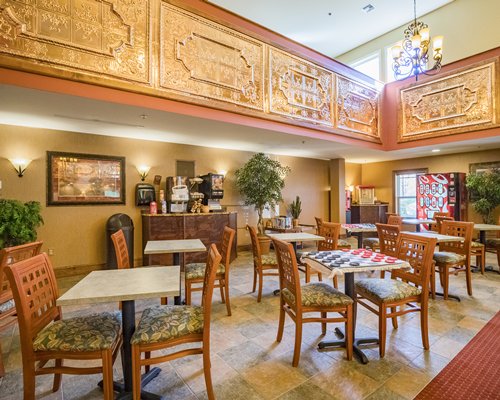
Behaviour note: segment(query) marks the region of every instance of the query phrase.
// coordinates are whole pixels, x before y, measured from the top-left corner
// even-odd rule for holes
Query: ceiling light
[[[433,154],[434,153],[437,153],[441,151],[440,149],[432,149]]]
[[[362,8],[362,11],[366,13],[368,13],[374,10],[375,8],[372,4],[368,4]]]
[[[417,21],[416,12],[416,0],[414,0],[414,20],[407,28],[404,32],[404,38],[401,44],[394,45],[391,49],[392,57],[394,61],[392,65],[396,81],[415,75],[417,81],[419,74],[431,75],[437,73],[441,69],[443,36],[436,36],[433,41],[433,59],[435,63],[431,68],[428,68],[429,55],[428,55],[430,40],[430,31],[427,25],[421,21]]]

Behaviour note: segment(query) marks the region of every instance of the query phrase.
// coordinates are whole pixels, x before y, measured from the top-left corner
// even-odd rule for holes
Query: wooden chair
[[[113,399],[113,365],[122,343],[120,312],[95,314],[82,317],[76,317],[63,320],[61,308],[56,305],[58,290],[53,268],[47,255],[43,253],[6,267],[6,273],[11,285],[18,315],[23,368],[24,400],[35,400],[35,384],[37,375],[54,374],[53,393],[60,389],[62,374],[66,373],[79,375],[102,373],[104,397],[107,400]],[[63,365],[63,359],[78,360],[101,360],[102,365],[91,367],[87,364],[80,367]],[[49,360],[55,360],[54,366],[44,367]]]
[[[435,219],[437,217],[450,217],[449,212],[435,212],[433,215],[433,219]]]
[[[382,224],[378,223],[376,224],[379,241],[380,253],[395,257],[397,249],[397,243],[401,229],[401,225],[397,224],[392,225],[390,224]],[[380,276],[383,280],[385,277],[385,271],[380,271]]]
[[[316,222],[316,234],[319,235],[320,230],[321,226],[323,223],[323,219],[319,217],[314,217]]]
[[[319,322],[322,328],[322,334],[325,335],[327,323],[340,322],[345,323],[346,341],[346,355],[348,360],[352,359],[353,347],[352,329],[353,317],[353,300],[348,296],[324,283],[312,283],[301,286],[295,253],[292,244],[277,240],[273,240],[278,261],[280,277],[280,313],[277,342],[281,342],[283,335],[286,312],[296,324],[294,353],[292,365],[297,368],[299,362],[302,337],[302,323]],[[340,313],[341,317],[328,317],[329,312]],[[320,313],[318,317],[305,317],[306,313]]]
[[[391,271],[391,279],[366,279],[358,280],[355,285],[357,296],[357,302],[379,316],[379,351],[380,357],[384,357],[385,353],[386,331],[386,319],[391,317],[394,330],[398,328],[397,317],[412,312],[420,312],[422,341],[424,349],[429,350],[428,325],[428,291],[430,276],[432,268],[432,260],[434,249],[436,245],[436,238],[421,238],[410,234],[400,233],[397,244],[396,253],[398,258],[407,261],[411,266],[411,270],[396,269]],[[366,300],[374,304],[377,308],[372,307]],[[420,308],[412,303],[416,302],[420,303]],[[411,307],[404,308],[407,303]]]
[[[369,247],[370,248],[374,251],[378,250],[383,252],[384,253],[381,249],[380,242],[380,234],[379,237],[375,238],[367,238],[363,240],[363,248]],[[386,225],[394,225],[399,226],[400,229],[402,226],[402,222],[403,218],[401,216],[395,215],[391,215],[388,217],[388,221]]]
[[[434,260],[436,264],[436,270],[439,274],[441,286],[443,287],[444,299],[448,299],[449,280],[450,270],[454,273],[465,272],[466,274],[467,292],[470,297],[472,294],[472,275],[470,265],[471,245],[474,222],[469,222],[453,221],[443,220],[441,224],[441,229],[440,233],[445,235],[463,237],[465,241],[444,242],[439,244],[439,251],[434,253]]]
[[[486,263],[486,250],[485,245],[479,242],[473,240],[472,242],[471,240],[471,257],[475,257],[476,259],[476,266],[481,269],[480,270],[482,275],[484,275],[485,271]]]
[[[210,323],[212,300],[215,279],[221,258],[214,243],[209,248],[203,284],[202,301],[202,306],[155,306],[144,310],[139,323],[131,339],[132,351],[133,391],[133,400],[139,400],[141,389],[141,366],[147,366],[172,360],[190,355],[203,354],[203,367],[208,399],[215,400],[211,378],[210,349]],[[176,351],[165,354],[164,350],[188,343],[200,343],[199,347],[182,348]],[[155,350],[160,352],[155,358],[147,355]],[[145,357],[141,359],[141,353],[145,353]]]
[[[438,234],[441,230],[441,225],[443,221],[454,221],[454,217],[446,216],[438,216],[440,215],[434,217],[434,218],[436,222],[435,224],[430,224],[430,230],[433,231],[438,232]]]
[[[260,302],[262,297],[263,277],[266,276],[278,276],[278,266],[275,254],[271,253],[262,256],[257,234],[257,232],[255,228],[248,225],[246,227],[250,235],[252,245],[254,269],[253,284],[252,293],[256,291],[257,279],[259,284],[257,302]]]
[[[7,327],[17,322],[17,318],[15,317],[16,311],[12,291],[9,282],[4,273],[5,267],[19,261],[30,258],[40,253],[43,242],[39,241],[6,248],[0,250],[0,330]],[[0,377],[5,376],[5,371],[2,358],[1,345],[0,347]]]
[[[219,265],[215,279],[218,283],[213,287],[220,288],[221,300],[226,306],[228,316],[231,316],[230,300],[229,295],[229,270],[232,244],[236,233],[235,230],[226,226],[224,229],[221,247],[221,253],[222,261]],[[191,293],[194,291],[199,291],[203,290],[203,287],[194,287],[191,285],[205,282],[204,280],[206,264],[200,263],[190,263],[186,265],[185,276],[185,286],[186,304],[191,306]]]

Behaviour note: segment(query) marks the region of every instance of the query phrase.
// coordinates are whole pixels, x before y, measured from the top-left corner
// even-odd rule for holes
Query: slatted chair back
[[[260,246],[257,235],[257,231],[256,231],[255,227],[254,227],[247,225],[246,227],[249,232],[251,240],[252,246],[253,257],[254,265],[255,268],[260,268],[261,264],[261,251]]]
[[[325,238],[323,241],[318,242],[318,251],[329,251],[337,249],[341,225],[340,223],[327,222],[323,222],[320,228],[319,235]]]
[[[221,256],[215,244],[211,244],[208,252],[202,294],[202,304],[204,316],[204,323],[203,332],[204,340],[210,338],[210,320],[212,304],[212,300],[215,278],[221,260]]]
[[[226,276],[228,273],[232,246],[236,232],[236,231],[228,226],[224,227],[220,253],[221,257],[221,262],[225,265]]]
[[[434,220],[437,217],[448,217],[450,216],[448,212],[435,212],[433,215]]]
[[[118,269],[130,268],[130,263],[128,249],[123,231],[124,230],[120,230],[111,235],[111,237],[114,246]]]
[[[281,293],[286,289],[292,294],[295,300],[295,304],[288,304],[295,311],[297,316],[301,311],[301,292],[299,272],[295,253],[292,244],[275,239],[273,239],[273,246],[274,246],[278,263],[280,286]]]
[[[384,224],[377,223],[376,225],[379,239],[380,252],[387,255],[396,257],[396,252],[399,235],[401,230],[400,225],[396,225]]]
[[[42,241],[38,241],[21,245],[9,247],[0,250],[0,305],[12,299],[12,293],[9,282],[4,273],[5,267],[22,260],[30,258],[40,253],[43,242]],[[0,321],[5,317],[7,313],[0,313]],[[15,313],[15,309],[13,309],[13,312],[9,314]]]
[[[51,322],[62,318],[61,308],[56,305],[56,300],[58,297],[58,292],[56,280],[53,268],[47,255],[43,253],[30,258],[23,260],[11,265],[7,266],[5,272],[10,282],[17,310],[23,357],[26,352],[29,359],[33,351],[32,343],[37,334],[47,325]]]
[[[316,234],[318,234],[319,236],[320,229],[323,223],[323,219],[319,217],[315,217],[316,225]]]
[[[440,233],[444,235],[453,236],[463,237],[464,241],[443,242],[439,244],[439,250],[442,251],[451,252],[464,255],[468,257],[470,256],[470,251],[473,232],[474,222],[468,222],[443,220],[441,224],[441,228]]]
[[[431,272],[433,267],[433,256],[437,241],[435,238],[430,238],[418,237],[409,233],[400,233],[397,245],[396,254],[398,258],[406,261],[411,265],[411,269],[407,270],[401,269],[392,270],[391,275],[392,279],[399,278],[406,282],[411,283],[424,289],[425,295],[429,294],[427,290],[429,286]]]
[[[392,215],[388,217],[387,224],[390,225],[397,225],[400,227],[401,227],[403,222],[402,223],[403,219],[401,216],[396,215]]]
[[[443,221],[454,221],[454,217],[446,216],[434,216],[436,223],[431,225],[431,230],[440,233],[441,231],[441,226]]]

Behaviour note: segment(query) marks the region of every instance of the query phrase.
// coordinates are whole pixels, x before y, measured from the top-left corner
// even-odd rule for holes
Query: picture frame
[[[79,205],[90,205],[125,204],[125,157],[88,154],[47,151],[47,206]]]
[[[491,162],[475,163],[469,164],[469,173],[476,173],[478,174],[490,171],[494,169],[500,169],[500,161],[494,161],[496,162]]]
[[[358,192],[358,199],[359,204],[374,204],[375,202],[375,187],[373,186],[357,186]]]

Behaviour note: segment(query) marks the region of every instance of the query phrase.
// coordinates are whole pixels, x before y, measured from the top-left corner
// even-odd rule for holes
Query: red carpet
[[[444,400],[448,399],[457,400],[489,400],[500,399],[500,312],[498,312],[487,324],[447,366],[417,395],[416,400]]]

